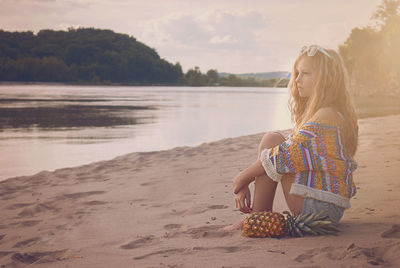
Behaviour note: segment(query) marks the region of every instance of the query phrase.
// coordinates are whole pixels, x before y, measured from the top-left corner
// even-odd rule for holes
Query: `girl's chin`
[[[301,98],[305,98],[309,97],[309,95],[304,93],[305,92],[299,91],[299,95]]]
[[[301,98],[305,98],[309,96],[306,95],[301,93],[299,93],[299,95]]]

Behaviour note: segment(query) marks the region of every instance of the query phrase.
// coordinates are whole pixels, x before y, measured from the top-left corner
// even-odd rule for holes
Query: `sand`
[[[351,202],[352,207],[346,211],[339,225],[339,236],[308,236],[301,238],[244,238],[240,231],[222,232],[220,228],[236,222],[243,218],[244,214],[236,210],[232,190],[232,180],[235,175],[255,160],[257,156],[257,147],[263,133],[202,144],[196,147],[180,147],[164,151],[128,154],[109,160],[76,167],[59,169],[53,172],[43,171],[35,175],[12,178],[0,183],[1,214],[0,219],[0,267],[23,267],[27,266],[48,267],[351,267],[400,266],[400,167],[400,114],[391,116],[361,119],[359,149],[356,156],[359,166],[354,176],[358,192]],[[281,212],[287,209],[279,184],[273,210]]]

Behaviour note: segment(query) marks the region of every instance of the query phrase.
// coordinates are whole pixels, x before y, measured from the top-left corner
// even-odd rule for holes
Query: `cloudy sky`
[[[382,1],[377,0],[208,0],[5,0],[0,0],[0,29],[12,31],[25,31],[30,30],[36,32],[42,29],[65,30],[69,27],[92,27],[112,30],[119,33],[127,34],[155,49],[161,57],[172,63],[180,62],[185,72],[197,65],[203,73],[212,68],[222,72],[238,73],[280,71],[290,71],[291,66],[301,47],[306,44],[319,44],[327,48],[335,49],[347,39],[352,28],[372,25],[371,16]]]

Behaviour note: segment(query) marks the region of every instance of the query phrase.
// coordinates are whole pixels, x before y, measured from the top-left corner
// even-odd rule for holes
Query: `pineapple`
[[[300,215],[291,214],[287,210],[282,213],[287,215],[286,218],[281,213],[268,211],[258,212],[254,212],[247,216],[243,221],[243,235],[247,237],[281,237],[286,235],[296,237],[302,237],[306,234],[318,235],[327,234],[331,234],[335,235],[339,231],[332,223],[328,218],[328,216],[321,216],[324,211],[323,210],[318,213],[311,213]]]

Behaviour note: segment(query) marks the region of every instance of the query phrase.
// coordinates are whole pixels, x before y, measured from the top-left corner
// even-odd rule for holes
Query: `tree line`
[[[133,37],[108,30],[89,28],[70,28],[66,31],[42,30],[35,34],[31,31],[21,32],[8,32],[0,29],[0,81],[41,82],[61,82],[70,83],[148,85],[220,86],[271,86],[275,80],[244,79],[231,74],[229,77],[219,77],[217,70],[211,69],[203,75],[197,66],[184,73],[179,62],[172,64],[161,58],[155,50],[138,41]]]
[[[9,32],[0,30],[0,81],[18,81],[100,83],[178,83],[183,75],[180,63],[172,64],[161,58],[155,50],[127,35],[115,33],[110,30],[103,30],[91,28],[69,28],[68,31],[41,30],[36,35],[32,32]]]
[[[371,18],[375,22],[375,26],[369,26],[361,28],[353,28],[345,43],[339,46],[339,52],[343,58],[351,79],[351,89],[353,95],[389,95],[400,94],[400,1],[396,0],[383,0]]]
[[[204,75],[200,70],[198,66],[193,67],[195,68],[189,69],[183,78],[182,84],[188,86],[224,86],[263,87],[287,87],[288,79],[279,79],[281,80],[275,78],[271,79],[263,79],[251,77],[240,77],[236,75],[232,74],[225,76],[219,76],[217,69],[209,69]]]

